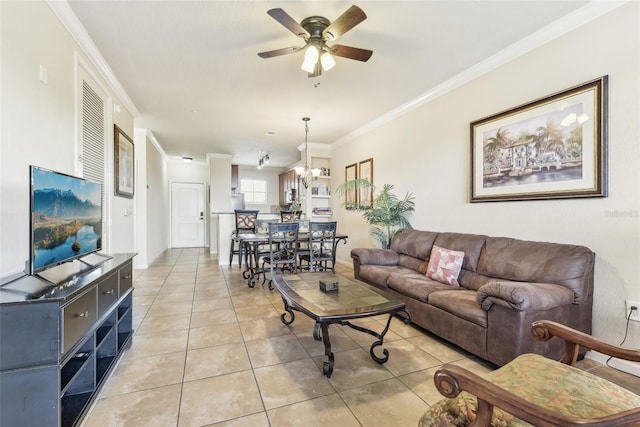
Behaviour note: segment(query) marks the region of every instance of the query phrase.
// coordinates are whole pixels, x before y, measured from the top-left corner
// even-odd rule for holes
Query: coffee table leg
[[[288,302],[283,298],[284,307],[285,313],[281,314],[281,319],[282,323],[286,325],[290,325],[295,319],[295,315],[293,311],[288,304]],[[286,319],[287,314],[289,314],[290,320]]]
[[[393,315],[402,312],[407,316],[403,318],[405,324],[411,323],[411,313],[405,308],[398,312],[389,314],[389,318],[385,327],[381,333],[378,333],[369,329],[353,324],[347,321],[341,321],[340,324],[351,327],[353,329],[370,334],[379,339],[373,343],[370,348],[370,355],[375,362],[382,364],[388,361],[389,353],[387,349],[383,349],[383,357],[378,357],[374,351],[375,348],[383,345],[384,337],[389,329]]]
[[[370,348],[370,355],[375,362],[382,364],[388,361],[389,355],[389,351],[386,349],[382,349],[384,355],[383,357],[379,357],[375,354],[374,349],[379,346],[383,345],[384,336],[385,336],[390,326],[391,321],[393,317],[393,314],[390,314],[386,325],[384,329],[378,336],[379,340],[373,343]]]
[[[318,331],[319,327],[321,330],[321,337],[323,341],[325,349],[325,355],[327,356],[328,360],[323,363],[323,373],[327,378],[331,377],[334,367],[334,355],[331,349],[331,345],[328,331],[329,323],[316,323],[314,330],[314,339],[319,340]]]

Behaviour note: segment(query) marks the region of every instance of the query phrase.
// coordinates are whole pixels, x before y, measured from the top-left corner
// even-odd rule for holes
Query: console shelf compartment
[[[0,340],[0,426],[29,425],[64,427],[74,427],[81,424],[88,409],[125,350],[130,347],[133,335],[132,260],[135,254],[117,254],[77,279],[72,285],[33,299],[26,291],[22,300],[17,300],[13,290],[10,298],[2,298],[7,291],[0,288],[0,321],[4,324]],[[21,278],[12,283],[12,288],[20,287]],[[25,286],[35,277],[26,275]]]
[[[98,329],[96,333],[96,347],[101,347],[105,339],[114,329],[114,325],[109,325],[107,326],[103,326]]]
[[[62,397],[61,402],[61,426],[69,426],[76,425],[80,419],[81,416],[88,406],[88,405],[93,395],[92,391],[80,394],[76,394]]]
[[[61,393],[63,396],[66,392],[69,385],[73,383],[78,376],[83,373],[83,370],[91,359],[91,354],[86,352],[82,352],[70,359],[66,364],[61,370],[60,378],[61,386]]]
[[[99,386],[102,381],[106,376],[110,370],[117,356],[110,356],[106,357],[97,358],[96,363],[96,382]]]
[[[130,338],[132,334],[132,332],[126,332],[124,333],[119,333],[118,336],[118,348],[119,350],[130,342]]]

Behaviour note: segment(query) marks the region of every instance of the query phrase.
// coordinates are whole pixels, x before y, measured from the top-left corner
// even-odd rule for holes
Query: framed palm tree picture
[[[357,192],[356,187],[345,190],[345,205],[346,209],[350,210],[354,210],[358,207]],[[358,178],[357,165],[356,163],[345,166],[345,183],[352,182]]]
[[[373,158],[370,158],[359,162],[358,178],[366,180],[369,184],[373,184]],[[368,208],[372,207],[373,203],[373,192],[370,185],[359,188],[358,198],[359,208]]]
[[[607,75],[594,80],[537,100],[473,122],[470,126],[471,142],[471,202],[499,201],[592,197],[607,197]]]

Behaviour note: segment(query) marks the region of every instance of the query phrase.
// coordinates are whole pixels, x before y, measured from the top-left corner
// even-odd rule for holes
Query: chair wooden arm
[[[518,396],[463,368],[455,365],[446,364],[434,374],[434,382],[439,392],[449,398],[455,398],[463,390],[476,396],[478,405],[475,421],[469,426],[474,427],[490,427],[493,413],[493,406],[498,407],[524,421],[539,427],[594,426],[604,427],[640,425],[640,407],[617,414],[596,419],[589,419],[567,416],[529,402]]]
[[[560,362],[570,365],[574,365],[577,359],[580,346],[614,357],[631,361],[640,362],[640,351],[625,348],[603,342],[589,335],[553,321],[542,320],[533,322],[531,332],[535,339],[541,341],[546,341],[554,337],[557,337],[565,340],[565,353]]]

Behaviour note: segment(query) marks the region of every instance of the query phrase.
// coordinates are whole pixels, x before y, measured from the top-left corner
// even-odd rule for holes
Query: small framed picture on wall
[[[354,188],[349,190],[345,191],[345,205],[346,209],[352,210],[357,208],[357,192]],[[345,167],[345,182],[353,181],[358,178],[357,169],[358,171],[358,165],[355,163]]]
[[[370,158],[359,162],[359,168],[358,175],[360,179],[366,180],[373,185],[373,158]],[[358,196],[359,204],[361,208],[368,208],[372,207],[373,203],[373,193],[371,188],[360,188]]]
[[[117,125],[114,125],[114,146],[115,192],[117,196],[129,198],[133,198],[134,194],[134,144],[130,137],[125,134]]]

